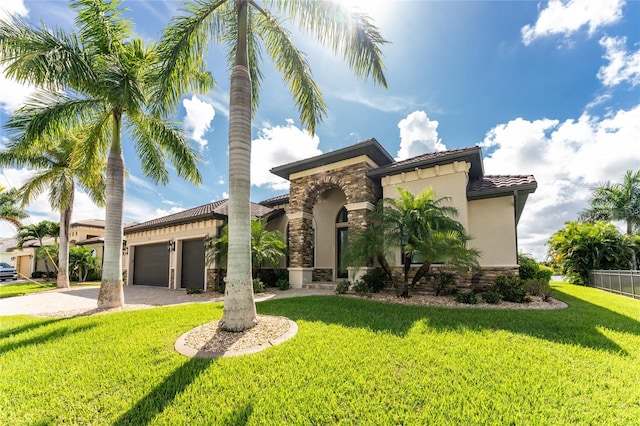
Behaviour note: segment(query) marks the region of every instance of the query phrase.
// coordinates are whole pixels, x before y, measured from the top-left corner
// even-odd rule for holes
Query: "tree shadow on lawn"
[[[80,326],[73,326],[59,327],[51,331],[28,338],[11,342],[4,342],[0,343],[0,354],[8,352],[26,346],[42,344],[48,341],[58,339],[65,336],[86,331],[95,327],[95,324],[88,324]],[[36,327],[25,326],[21,332],[27,331]],[[45,326],[52,323],[56,321],[46,322]],[[38,326],[43,326],[43,323],[38,323]]]
[[[152,422],[157,415],[163,412],[168,405],[181,393],[205,370],[216,360],[212,359],[191,358],[178,368],[161,383],[139,401],[113,423],[114,426],[135,425],[146,425]]]
[[[626,316],[562,292],[558,291],[560,300],[568,304],[568,308],[553,310],[523,310],[421,307],[378,302],[339,296],[312,296],[301,298],[274,300],[257,304],[261,314],[280,315],[296,320],[325,323],[384,332],[403,337],[407,335],[417,321],[425,322],[428,327],[443,331],[470,330],[501,330],[527,335],[557,343],[577,345],[624,355],[628,355],[627,351],[602,333],[598,328],[604,328],[616,331],[640,336],[640,322]]]

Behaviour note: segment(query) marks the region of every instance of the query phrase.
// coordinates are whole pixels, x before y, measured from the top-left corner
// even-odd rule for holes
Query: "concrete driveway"
[[[65,311],[88,310],[97,308],[97,298],[100,287],[83,287],[66,289],[53,290],[13,297],[0,299],[0,316],[17,315],[41,315]],[[165,288],[142,286],[123,286],[126,305],[164,306],[191,303],[219,302],[224,300],[221,294],[213,293],[192,294],[187,295],[185,290],[173,290]],[[328,295],[335,294],[332,290],[322,289],[291,289],[284,291],[269,289],[268,293],[257,294],[255,298],[256,302],[272,299],[313,295]]]

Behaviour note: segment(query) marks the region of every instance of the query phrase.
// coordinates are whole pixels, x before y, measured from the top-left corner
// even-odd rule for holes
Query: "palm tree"
[[[76,182],[83,188],[94,202],[98,204],[104,204],[104,156],[93,156],[93,162],[87,160],[81,147],[81,135],[70,132],[62,133],[57,140],[40,141],[33,143],[24,139],[16,141],[9,142],[7,150],[0,152],[0,166],[11,165],[33,168],[39,171],[20,188],[24,204],[29,204],[40,194],[45,191],[49,191],[49,201],[52,208],[60,212],[59,232],[53,232],[60,237],[58,263],[57,288],[66,288],[70,287],[69,278],[69,233],[72,214]]]
[[[44,239],[48,237],[58,238],[60,229],[59,224],[54,222],[45,220],[36,224],[20,226],[17,235],[17,247],[21,250],[24,246],[24,244],[30,241],[38,241],[38,247],[44,250],[36,250],[37,261],[40,257],[44,262],[45,269],[48,278],[50,272],[48,264],[51,259],[49,254],[45,247]]]
[[[398,198],[388,198],[383,201],[384,205],[382,221],[385,239],[392,245],[400,249],[404,272],[404,284],[400,296],[409,297],[413,289],[420,279],[428,273],[432,264],[436,262],[461,269],[470,268],[480,269],[477,259],[480,253],[475,249],[468,248],[467,244],[470,239],[466,234],[463,226],[453,218],[457,216],[458,211],[454,207],[442,205],[450,199],[446,197],[436,199],[432,188],[427,189],[416,197],[409,190],[398,188]],[[415,263],[421,263],[419,267],[409,284],[410,267]]]
[[[102,280],[98,298],[98,307],[105,308],[122,306],[125,302],[122,287],[122,264],[123,216],[125,185],[125,170],[122,148],[123,129],[127,130],[142,164],[142,172],[155,183],[168,184],[170,175],[166,165],[167,158],[173,164],[178,175],[195,183],[201,183],[201,176],[197,168],[198,154],[181,131],[162,114],[150,108],[154,86],[160,83],[153,75],[161,62],[155,45],[146,45],[132,33],[132,22],[121,16],[121,0],[73,0],[70,6],[77,11],[75,22],[79,32],[67,33],[60,29],[50,30],[43,25],[35,27],[16,18],[0,23],[0,63],[6,65],[7,75],[21,82],[30,82],[42,88],[6,124],[11,139],[33,141],[54,139],[62,129],[79,127],[85,130],[82,142],[84,153],[96,156],[107,150],[105,241]],[[199,73],[200,88],[207,89],[209,81],[204,73]],[[186,66],[182,69],[188,73],[192,70]]]
[[[640,170],[635,172],[628,170],[624,175],[622,183],[612,183],[609,181],[603,183],[592,189],[592,198],[590,208],[582,212],[580,216],[582,221],[613,220],[621,220],[626,222],[626,235],[632,235],[636,231],[640,231]]]
[[[28,215],[21,206],[19,200],[19,195],[18,190],[14,188],[10,189],[0,186],[0,220],[8,222],[17,227],[22,226],[21,220],[27,218]]]
[[[266,263],[277,264],[280,258],[286,254],[287,247],[285,243],[283,234],[277,230],[271,231],[265,230],[267,222],[265,219],[251,220],[251,243],[252,269],[252,278],[257,278],[259,270]],[[215,262],[222,264],[227,262],[228,249],[229,243],[228,226],[225,225],[221,236],[208,242],[206,253],[206,262],[209,266]]]
[[[388,240],[385,238],[384,231],[382,224],[383,212],[383,204],[381,200],[377,205],[375,210],[368,215],[369,226],[361,229],[350,230],[349,241],[342,260],[344,265],[355,267],[369,266],[374,258],[376,260],[384,272],[388,280],[392,283],[393,279],[392,270],[387,258],[391,251]]]
[[[231,331],[240,331],[253,327],[257,322],[251,282],[250,179],[251,132],[252,113],[258,104],[262,75],[259,68],[262,51],[266,52],[289,85],[303,125],[313,134],[317,124],[326,114],[326,106],[318,87],[312,78],[310,67],[304,54],[296,48],[282,22],[272,11],[282,15],[306,32],[315,34],[320,42],[343,54],[348,64],[358,77],[369,77],[386,87],[380,48],[386,42],[366,14],[345,12],[338,2],[311,0],[263,0],[265,7],[252,0],[200,0],[186,4],[186,14],[174,18],[164,33],[162,55],[167,62],[158,78],[160,91],[155,95],[163,108],[173,108],[179,100],[180,94],[200,84],[202,75],[185,72],[200,65],[209,41],[225,44],[231,68],[230,84],[229,145],[229,254],[224,309],[221,328]]]

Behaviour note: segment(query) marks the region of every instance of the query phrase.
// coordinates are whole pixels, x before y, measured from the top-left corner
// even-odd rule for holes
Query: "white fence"
[[[590,282],[591,286],[608,291],[630,297],[640,299],[640,270],[595,270],[590,272]]]

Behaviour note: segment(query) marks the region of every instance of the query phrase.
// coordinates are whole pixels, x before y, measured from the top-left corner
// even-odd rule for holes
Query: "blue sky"
[[[313,137],[302,129],[288,91],[267,60],[262,65],[265,79],[253,131],[252,200],[259,201],[289,191],[286,183],[267,172],[271,167],[343,147],[374,136],[394,157],[404,158],[430,151],[482,145],[486,174],[535,174],[539,190],[529,198],[518,229],[520,250],[544,258],[547,238],[588,205],[589,187],[607,180],[619,180],[626,169],[640,169],[640,2],[627,0],[513,1],[342,1],[371,14],[390,43],[383,48],[388,89],[354,78],[342,60],[310,38],[296,33],[295,42],[308,56],[315,76],[330,112]],[[223,51],[213,46],[206,61],[218,83],[214,93],[185,96],[177,113],[194,142],[202,151],[204,184],[197,188],[175,177],[165,188],[152,185],[144,178],[131,145],[124,148],[128,174],[125,215],[127,221],[143,221],[226,197],[228,190],[227,122],[228,114],[228,74]],[[124,0],[139,35],[150,41],[157,40],[162,29],[179,10],[183,2]],[[72,28],[74,16],[66,1],[2,0],[0,14],[16,13],[37,24],[41,19],[50,27]],[[0,75],[0,120],[3,124],[33,88],[20,86]],[[73,220],[104,217],[103,210],[91,204],[86,195],[78,193]],[[29,206],[32,222],[57,218],[43,198]],[[19,186],[29,174],[28,170],[4,169],[0,185]],[[0,236],[10,236],[16,230],[2,223]]]

